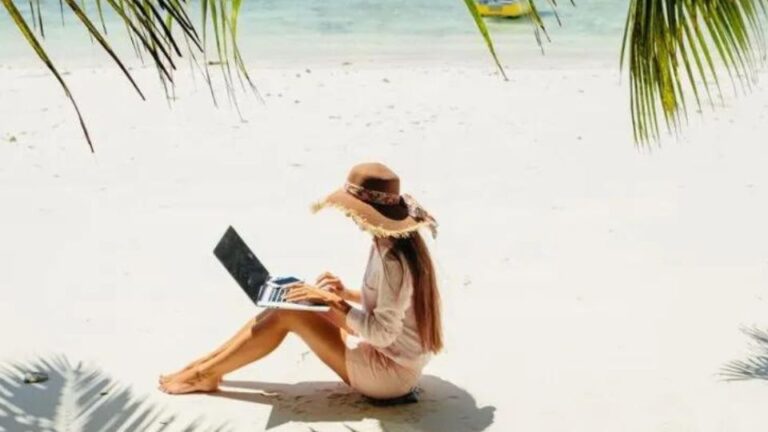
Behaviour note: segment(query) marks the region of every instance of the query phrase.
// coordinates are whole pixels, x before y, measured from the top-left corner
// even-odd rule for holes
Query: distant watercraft
[[[475,0],[480,15],[486,17],[517,17],[525,15],[531,12],[531,8],[528,0]]]

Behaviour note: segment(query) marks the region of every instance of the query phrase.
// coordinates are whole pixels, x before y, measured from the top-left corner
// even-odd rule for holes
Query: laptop
[[[271,276],[268,271],[234,229],[230,225],[214,250],[215,255],[253,302],[259,307],[322,312],[330,310],[328,305],[318,305],[307,302],[290,302],[284,299],[291,287],[303,281],[293,276],[283,277]]]

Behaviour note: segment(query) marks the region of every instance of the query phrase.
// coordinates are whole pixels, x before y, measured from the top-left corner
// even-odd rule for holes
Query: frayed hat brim
[[[386,218],[383,214],[379,213],[375,207],[349,196],[345,198],[341,198],[346,193],[343,191],[338,191],[323,200],[313,203],[311,209],[312,213],[316,213],[325,208],[333,208],[341,212],[352,220],[363,230],[369,233],[375,237],[383,238],[387,237],[400,238],[406,237],[422,228],[430,225],[429,221],[417,221],[409,216],[400,220],[394,221]]]

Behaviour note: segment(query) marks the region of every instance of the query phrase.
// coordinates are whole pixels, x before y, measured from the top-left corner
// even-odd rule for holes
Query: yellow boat
[[[519,17],[527,14],[531,12],[531,8],[528,0],[476,0],[476,5],[481,16],[486,17]]]

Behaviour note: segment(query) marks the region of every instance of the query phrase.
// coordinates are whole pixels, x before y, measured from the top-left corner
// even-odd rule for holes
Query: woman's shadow
[[[241,381],[223,381],[221,390],[210,395],[273,406],[265,429],[270,429],[288,422],[341,422],[349,431],[355,431],[354,427],[345,423],[373,419],[379,422],[382,429],[390,431],[447,431],[458,432],[481,431],[493,423],[495,410],[493,406],[478,407],[472,395],[454,384],[436,377],[427,375],[422,378],[419,384],[421,390],[419,403],[387,407],[375,407],[359,394],[339,382],[304,382],[296,384],[287,384]]]

